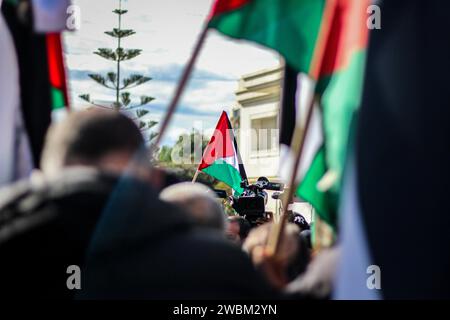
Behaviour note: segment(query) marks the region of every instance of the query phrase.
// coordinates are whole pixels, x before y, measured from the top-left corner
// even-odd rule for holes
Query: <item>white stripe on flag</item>
[[[357,178],[355,162],[352,154],[348,162],[342,193],[343,200],[340,210],[340,227],[341,233],[340,237],[341,245],[341,260],[338,267],[335,286],[334,299],[339,300],[343,299],[358,300],[377,300],[381,299],[381,292],[376,289],[369,289],[367,285],[367,280],[371,274],[366,272],[371,263],[370,253],[362,222],[357,189]],[[382,283],[382,271],[381,273],[381,285]]]
[[[32,169],[32,165],[31,154],[27,137],[25,136],[20,108],[20,92],[19,75],[15,48],[8,27],[3,19],[3,15],[0,12],[0,48],[2,48],[2,53],[0,57],[0,134],[0,185],[6,184],[20,178],[28,176]]]
[[[239,166],[239,162],[237,156],[236,150],[233,151],[235,151],[233,156],[227,157],[222,158],[224,162],[232,166],[240,173]],[[237,191],[233,189],[232,189],[234,194]]]
[[[319,107],[315,104],[309,128],[306,138],[301,163],[297,175],[298,180],[302,178],[309,168],[319,148],[322,146],[323,142],[322,116]],[[304,127],[306,120],[307,109],[309,106],[314,95],[315,84],[313,80],[304,74],[299,74],[298,79],[297,102],[296,123]],[[280,176],[285,183],[289,182],[290,175],[294,160],[294,155],[290,147],[281,144],[280,151],[280,167],[279,165]]]
[[[232,166],[239,172],[239,164],[238,159],[236,153],[233,156],[227,157],[222,158],[223,161],[228,164]]]

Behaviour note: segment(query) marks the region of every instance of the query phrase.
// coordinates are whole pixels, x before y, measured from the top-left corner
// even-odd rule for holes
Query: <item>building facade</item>
[[[238,89],[236,92],[236,103],[233,109],[233,121],[235,126],[237,138],[241,154],[248,176],[252,180],[256,180],[259,176],[264,176],[270,179],[278,182],[279,152],[278,142],[279,132],[280,106],[279,106],[283,69],[280,67],[260,71],[242,76],[239,82]]]

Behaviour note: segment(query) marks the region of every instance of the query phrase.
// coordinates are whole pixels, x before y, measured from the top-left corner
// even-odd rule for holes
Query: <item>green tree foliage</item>
[[[128,11],[122,9],[122,1],[119,0],[119,8],[112,11],[118,16],[118,26],[110,31],[106,31],[105,34],[117,40],[117,45],[115,49],[107,48],[99,48],[93,53],[105,59],[114,62],[116,66],[115,72],[109,72],[106,74],[92,73],[87,76],[102,86],[115,92],[115,101],[109,106],[100,105],[95,103],[91,98],[90,94],[86,94],[78,95],[81,99],[98,107],[108,108],[134,115],[133,119],[137,121],[139,127],[145,134],[158,123],[157,122],[143,120],[143,117],[150,112],[146,109],[142,108],[154,100],[154,97],[144,95],[139,97],[139,102],[134,103],[131,94],[128,90],[135,88],[152,80],[150,77],[139,74],[133,74],[123,77],[122,63],[135,58],[141,54],[142,49],[126,49],[122,47],[122,40],[136,33],[133,29],[122,29],[122,18]],[[151,142],[158,134],[154,132],[150,132],[146,138]]]

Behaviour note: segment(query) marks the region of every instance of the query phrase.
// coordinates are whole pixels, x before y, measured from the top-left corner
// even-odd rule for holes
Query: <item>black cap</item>
[[[301,228],[301,230],[309,230],[310,228],[310,226],[304,217],[304,216],[299,213],[293,213],[292,216],[292,220],[291,222],[295,224]]]

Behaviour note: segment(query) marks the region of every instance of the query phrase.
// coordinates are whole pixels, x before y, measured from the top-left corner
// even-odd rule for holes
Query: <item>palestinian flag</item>
[[[47,34],[37,33],[31,19],[23,19],[18,2],[12,1],[2,2],[1,9],[2,13],[11,35],[14,45],[19,76],[20,107],[27,135],[30,143],[34,165],[38,166],[40,161],[41,153],[44,143],[45,135],[55,113],[65,110],[64,106],[68,106],[67,92],[66,88],[62,48],[60,34],[56,33]]]
[[[68,107],[68,97],[66,85],[65,65],[64,62],[61,35],[58,33],[46,34],[47,59],[48,63],[49,80],[51,97],[51,102],[52,110],[54,111]]]
[[[243,189],[241,186],[241,182],[247,179],[245,171],[237,146],[236,140],[227,114],[224,110],[221,115],[213,135],[204,152],[202,161],[197,169],[223,182],[232,188],[238,196],[243,193]]]
[[[299,72],[306,73],[310,79],[305,79],[303,87],[311,87],[312,93],[303,88],[300,93],[303,97],[303,107],[308,106],[313,92],[320,97],[320,103],[315,109],[304,149],[304,156],[300,165],[300,179],[301,183],[297,192],[298,196],[312,204],[319,215],[330,225],[335,225],[341,175],[345,160],[350,123],[360,99],[368,30],[366,25],[368,0],[242,0],[230,1],[220,0],[215,3],[209,19],[209,27],[214,28],[231,37],[250,40],[278,51],[284,57],[287,66],[295,73],[289,77],[295,81]],[[298,116],[292,116],[297,112],[301,114],[301,106],[296,110],[297,98],[296,85],[285,83],[291,87],[289,91],[294,93],[294,98],[282,99],[287,102],[283,107],[282,114],[287,115],[287,119],[294,122]],[[291,132],[282,132],[282,138],[289,144],[295,123],[289,126]],[[285,118],[281,123],[287,123]]]

